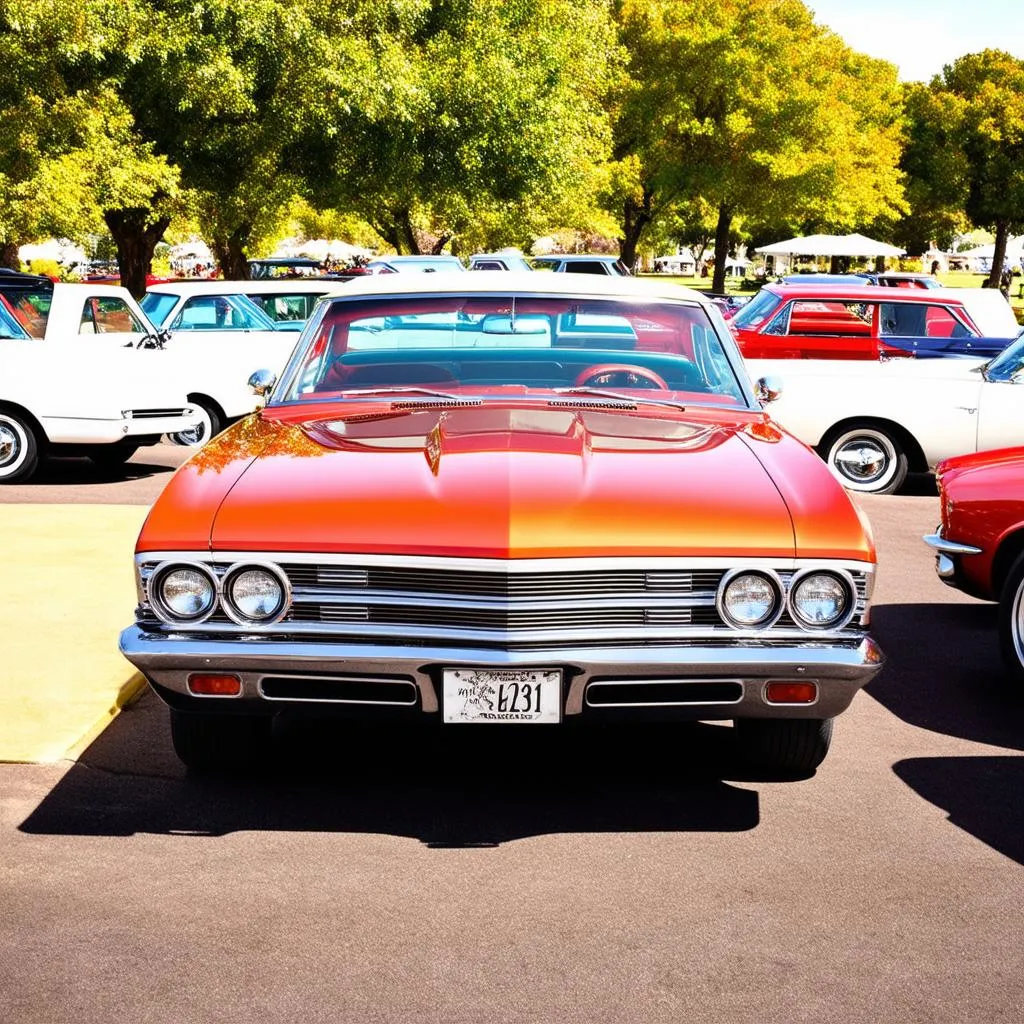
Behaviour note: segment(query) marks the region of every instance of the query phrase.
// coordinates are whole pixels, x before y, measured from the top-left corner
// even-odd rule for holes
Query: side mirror
[[[783,390],[782,380],[774,376],[766,376],[758,379],[754,386],[755,397],[761,402],[765,404],[773,402],[781,397]]]
[[[248,379],[248,386],[253,393],[259,397],[264,397],[272,391],[276,383],[277,379],[276,375],[271,371],[267,369],[261,369],[254,372]]]

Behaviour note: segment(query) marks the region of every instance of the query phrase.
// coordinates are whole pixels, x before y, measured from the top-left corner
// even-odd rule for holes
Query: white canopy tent
[[[854,233],[846,235],[833,235],[817,234],[778,242],[757,248],[755,251],[763,255],[771,255],[793,257],[799,256],[872,258],[877,257],[897,257],[905,254],[905,250],[886,243],[871,239],[861,234]]]
[[[985,272],[990,271],[995,252],[995,244],[991,243],[953,254],[956,260],[966,260],[972,268]],[[1007,238],[1004,266],[1012,267],[1016,266],[1024,268],[1024,236]]]

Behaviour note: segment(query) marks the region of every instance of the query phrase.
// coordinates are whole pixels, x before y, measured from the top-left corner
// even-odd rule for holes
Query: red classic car
[[[300,709],[440,720],[446,729],[645,717],[735,720],[737,736],[759,763],[786,772],[812,771],[827,754],[832,721],[884,660],[867,630],[876,559],[867,523],[819,458],[767,418],[719,312],[694,291],[635,279],[486,271],[462,275],[392,275],[359,279],[319,305],[276,386],[269,373],[253,375],[254,390],[272,391],[265,407],[214,439],[177,472],[151,511],[137,543],[137,620],[121,635],[121,648],[170,706],[174,746],[187,765],[201,769],[254,760],[267,749],[272,717]]]
[[[1009,305],[998,292],[979,289],[916,289],[863,285],[782,285],[768,284],[728,322],[745,358],[877,359],[881,357],[924,356],[961,356],[992,357],[1004,349],[1020,330]]]
[[[941,524],[937,532],[923,539],[936,553],[936,572],[945,583],[975,597],[999,602],[999,628],[1001,652],[1008,672],[1016,683],[1024,684],[1024,446],[953,457],[941,463],[936,472],[941,502]]]

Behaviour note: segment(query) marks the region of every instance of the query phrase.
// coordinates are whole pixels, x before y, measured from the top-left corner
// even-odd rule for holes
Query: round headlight
[[[812,572],[800,578],[791,591],[791,608],[795,619],[802,625],[809,628],[827,629],[833,627],[847,616],[851,603],[851,595],[847,583],[832,573]]]
[[[776,615],[780,608],[781,599],[778,587],[771,578],[761,573],[739,573],[727,582],[721,594],[720,610],[725,618],[734,626],[740,628],[750,628],[764,625]]]
[[[155,597],[166,617],[176,620],[192,622],[202,619],[212,611],[216,598],[216,590],[214,582],[208,574],[196,568],[183,566],[176,568],[171,568],[161,573],[158,578]]]
[[[254,567],[241,570],[231,575],[225,587],[225,595],[228,607],[236,616],[253,623],[267,622],[275,618],[281,610],[285,599],[285,592],[281,580],[273,573],[266,569]]]

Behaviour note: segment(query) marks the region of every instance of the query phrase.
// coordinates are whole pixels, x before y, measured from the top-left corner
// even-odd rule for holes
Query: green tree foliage
[[[895,67],[851,51],[836,35],[817,25],[801,0],[721,0],[713,5],[692,0],[621,0],[617,7],[622,40],[630,55],[629,76],[616,97],[616,156],[631,167],[632,188],[622,191],[622,251],[627,260],[653,217],[678,201],[702,198],[717,210],[714,289],[722,290],[732,219],[745,213],[770,222],[814,223],[823,227],[848,230],[903,207],[899,173],[899,94]]]
[[[323,121],[309,137],[307,154],[323,187],[313,191],[318,204],[352,209],[360,214],[398,252],[420,252],[425,235],[437,251],[456,235],[466,234],[472,246],[497,242],[497,234],[510,230],[522,235],[538,225],[538,217],[574,216],[587,206],[610,136],[602,102],[615,49],[611,23],[603,0],[450,0],[444,3],[341,4],[353,14],[343,33],[331,39],[338,55],[335,81],[326,82],[315,114]],[[371,26],[360,20],[365,7],[382,8]],[[349,21],[334,15],[335,26]],[[352,27],[367,34],[354,38]]]
[[[998,285],[1009,233],[1024,229],[1024,61],[999,50],[987,50],[961,57],[935,78],[915,109],[913,139],[924,138],[926,146],[908,147],[908,155],[919,161],[913,167],[933,198],[937,195],[951,207],[956,196],[972,224],[994,231],[996,238],[990,284]],[[944,149],[933,154],[939,165],[927,174],[921,166],[928,140],[934,138]]]

